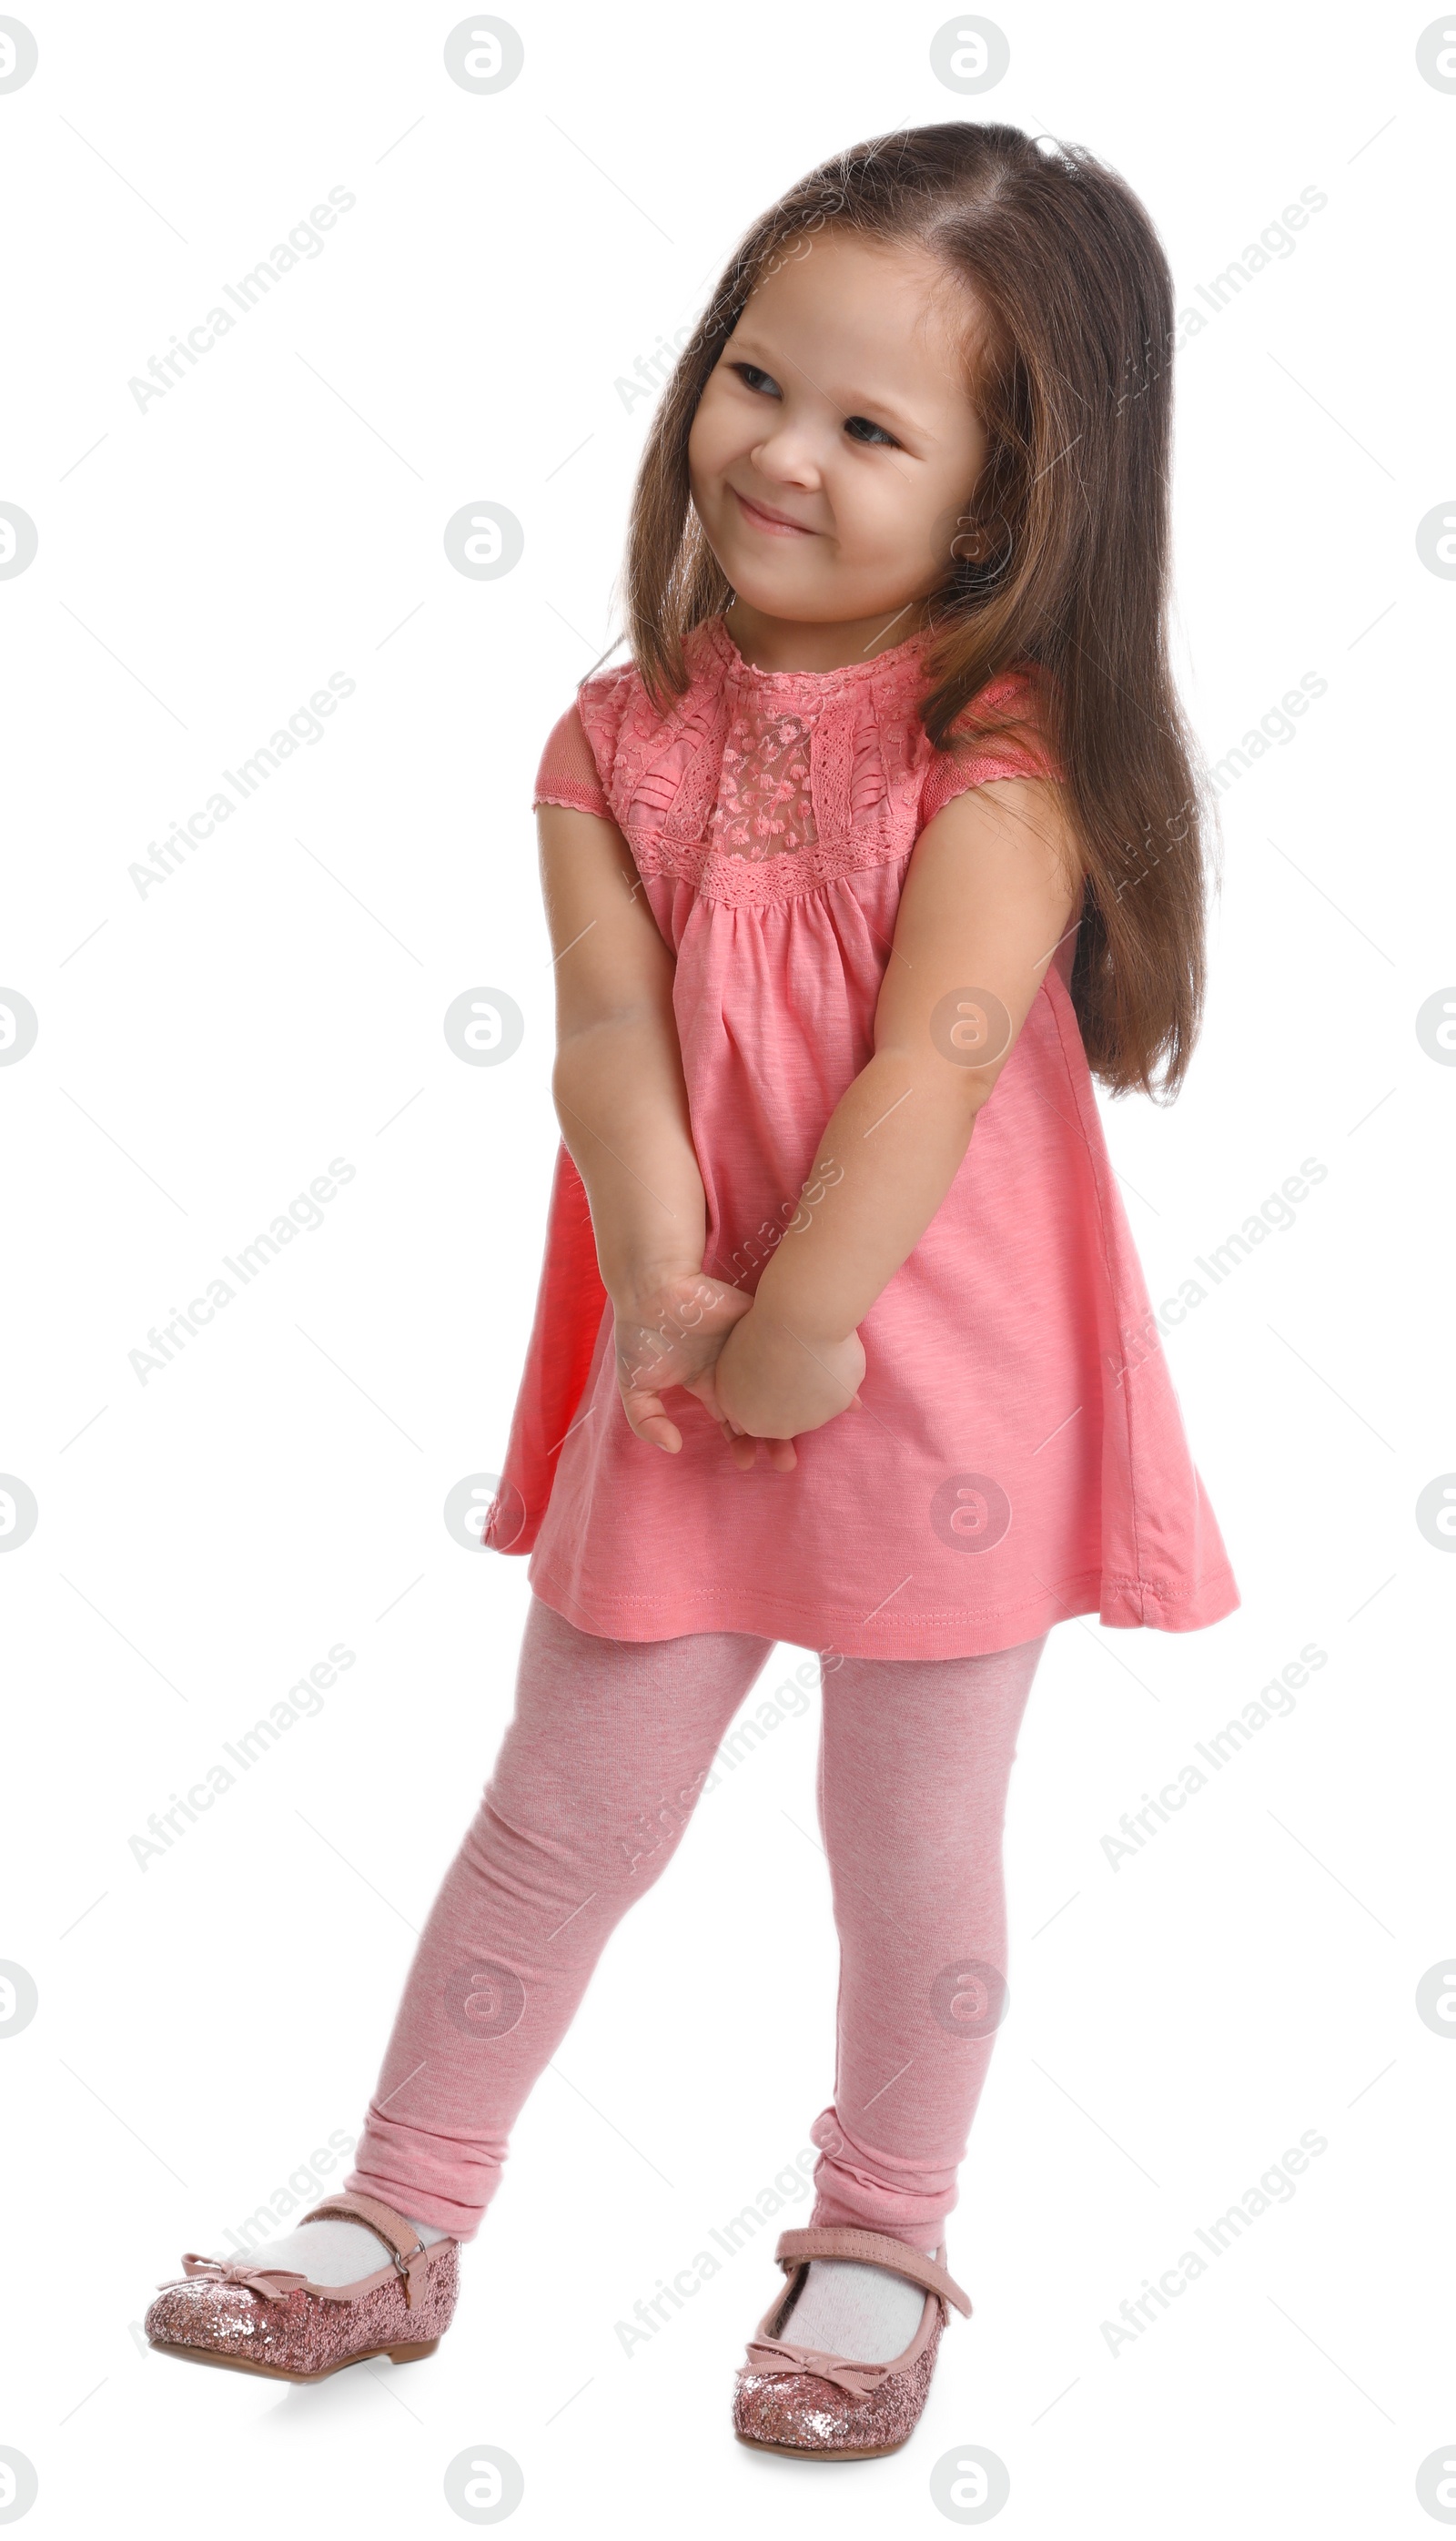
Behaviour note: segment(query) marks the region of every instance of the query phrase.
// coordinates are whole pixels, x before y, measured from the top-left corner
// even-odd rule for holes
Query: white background
[[[8,1657],[3,1956],[31,1973],[40,2007],[0,2049],[13,2150],[0,2433],[39,2474],[31,2530],[455,2531],[444,2468],[473,2443],[505,2447],[526,2478],[517,2529],[945,2529],[928,2477],[957,2444],[994,2450],[1011,2476],[1004,2532],[1423,2532],[1417,2469],[1455,2437],[1449,2168],[1456,2041],[1417,2017],[1416,1986],[1451,1949],[1449,1559],[1415,1526],[1417,1493],[1455,1463],[1440,1211],[1456,1075],[1419,1048],[1416,1011],[1456,978],[1444,786],[1454,589],[1418,557],[1417,524],[1448,499],[1451,98],[1419,75],[1420,8],[1004,9],[1011,70],[990,95],[956,95],[928,67],[939,9],[516,7],[526,67],[499,95],[468,95],[442,66],[453,12],[265,0],[249,10],[30,8],[40,66],[0,108],[9,381],[1,494],[37,524],[36,562],[0,587],[10,847],[2,979],[37,1011],[36,1047],[0,1076],[5,1142],[8,1376],[0,1463],[36,1493],[38,1525],[0,1564]],[[1155,1301],[1313,1156],[1327,1179],[1166,1342],[1190,1436],[1244,1592],[1239,1613],[1201,1636],[1058,1629],[1032,1699],[1011,1794],[1011,1995],[949,2238],[976,2315],[951,2325],[924,2420],[902,2455],[831,2475],[733,2444],[731,2373],[773,2286],[770,2228],[630,2357],[615,2327],[800,2152],[831,2084],[835,1948],[813,1814],[814,1706],[709,1794],[667,1880],[622,1927],[526,2117],[439,2357],[296,2391],[145,2357],[134,2325],[183,2248],[211,2248],[336,2130],[356,2132],[411,1945],[508,1718],[526,1564],[470,1555],[441,1522],[450,1487],[499,1464],[533,1304],[551,1162],[550,974],[528,800],[542,739],[619,627],[612,590],[649,407],[615,385],[692,315],[742,228],[807,167],[871,131],[966,113],[1086,142],[1136,187],[1164,237],[1182,308],[1311,184],[1328,205],[1178,357],[1176,470],[1179,677],[1207,757],[1218,760],[1308,672],[1328,693],[1226,791],[1208,1027],[1181,1101],[1107,1106],[1108,1130]],[[337,1640],[358,1654],[314,1717],[145,1870],[127,1842]],[[1120,1871],[1101,1840],[1309,1641],[1329,1655],[1294,1706]],[[336,671],[356,692],[217,836],[143,900],[127,870]],[[357,197],[325,246],[144,413],[126,386],[336,185]],[[337,1156],[355,1179],[174,1363],[140,1384],[127,1355]],[[1113,2355],[1101,2327],[1310,2129],[1329,2148],[1167,2314]],[[464,1066],[441,1032],[449,1001],[480,983],[507,990],[527,1024],[508,1065]],[[490,583],[451,569],[445,521],[483,500],[524,524],[523,561]]]

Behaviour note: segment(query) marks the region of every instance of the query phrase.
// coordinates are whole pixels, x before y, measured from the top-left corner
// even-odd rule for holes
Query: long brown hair
[[[743,237],[681,355],[660,401],[637,474],[622,584],[631,652],[652,702],[664,711],[690,685],[684,639],[734,598],[691,504],[687,441],[704,385],[756,285],[827,228],[924,251],[971,288],[983,319],[969,386],[989,441],[972,514],[945,525],[946,578],[929,603],[920,720],[938,751],[1003,726],[968,711],[987,683],[1013,668],[1033,673],[1046,736],[1060,765],[1086,886],[1070,987],[1090,1066],[1114,1091],[1177,1092],[1197,1038],[1203,994],[1205,861],[1214,804],[1172,680],[1167,639],[1173,285],[1165,256],[1146,211],[1122,179],[1080,146],[1036,140],[1015,126],[965,121],[930,125],[870,140],[829,160],[790,188]]]

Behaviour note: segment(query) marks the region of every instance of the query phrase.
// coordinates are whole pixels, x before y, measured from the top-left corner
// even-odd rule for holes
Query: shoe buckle
[[[391,2250],[392,2263],[404,2287],[406,2305],[413,2307],[413,2274],[415,2263],[426,2258],[426,2246],[421,2240],[417,2240],[415,2247],[402,2257],[398,2251]]]

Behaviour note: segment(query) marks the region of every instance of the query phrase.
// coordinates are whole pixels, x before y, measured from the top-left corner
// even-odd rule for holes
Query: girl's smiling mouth
[[[791,537],[798,536],[813,536],[819,534],[787,516],[761,505],[742,494],[735,486],[727,488],[733,494],[747,520],[754,526],[766,534]]]

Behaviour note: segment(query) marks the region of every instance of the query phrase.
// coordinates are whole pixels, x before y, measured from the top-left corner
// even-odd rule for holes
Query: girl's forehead
[[[928,372],[943,372],[948,360],[955,369],[977,315],[971,288],[943,262],[913,243],[883,242],[828,230],[783,251],[753,288],[734,328],[734,339],[761,337],[765,346],[808,333],[833,342],[848,358],[911,360]]]
[[[818,293],[854,294],[887,301],[911,291],[918,300],[951,278],[944,263],[916,242],[889,240],[828,226],[785,243],[771,254],[754,288],[749,305]]]

